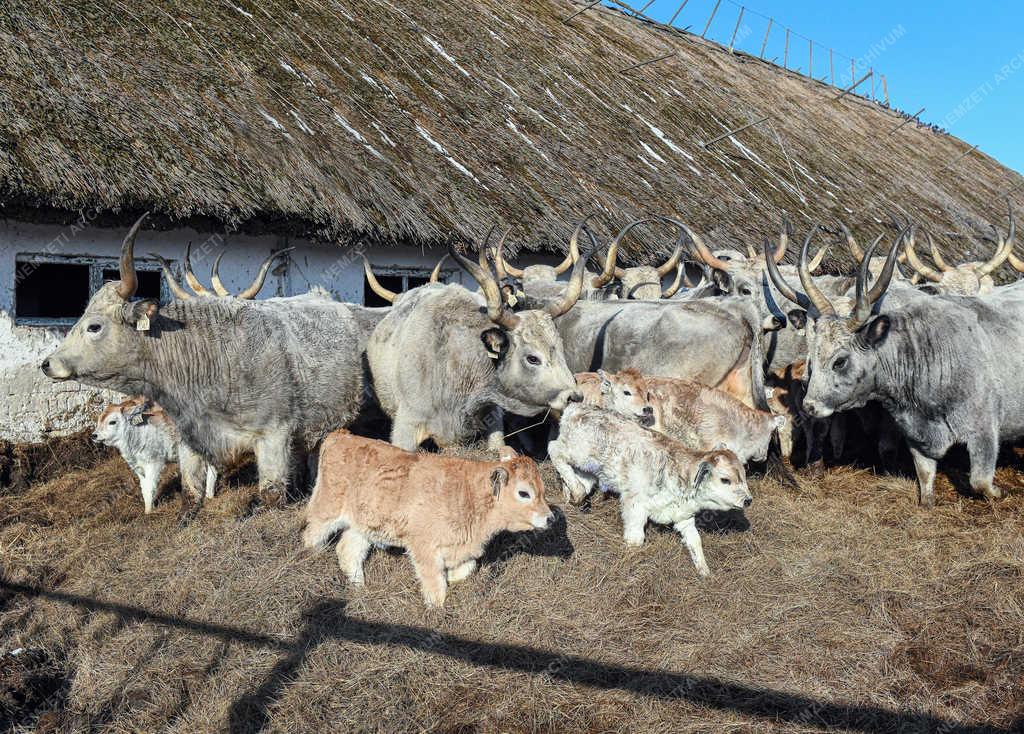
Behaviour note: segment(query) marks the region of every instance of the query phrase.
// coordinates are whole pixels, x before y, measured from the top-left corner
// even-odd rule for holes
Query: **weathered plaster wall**
[[[32,442],[81,430],[91,424],[92,418],[109,399],[122,397],[73,383],[55,383],[47,379],[37,366],[60,341],[64,330],[15,325],[13,312],[17,256],[28,254],[117,258],[125,231],[75,226],[51,226],[4,222],[0,224],[0,439],[22,442]],[[180,264],[186,242],[193,242],[193,266],[200,279],[209,286],[209,270],[217,254],[225,252],[219,271],[227,288],[235,293],[250,284],[262,259],[286,244],[295,247],[290,264],[282,274],[269,276],[260,297],[299,294],[316,285],[327,289],[338,300],[363,303],[362,262],[352,251],[303,241],[288,241],[272,236],[211,236],[188,230],[154,232],[142,230],[135,245],[138,258],[152,251]],[[388,267],[430,270],[440,255],[407,248],[367,249],[366,253],[378,270],[386,271]],[[448,261],[446,271],[456,283],[472,281]]]

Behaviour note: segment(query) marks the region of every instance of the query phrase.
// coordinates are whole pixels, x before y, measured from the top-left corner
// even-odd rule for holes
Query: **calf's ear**
[[[507,334],[501,329],[496,327],[485,330],[481,335],[482,341],[486,348],[491,359],[498,360],[503,358],[508,348],[509,340]]]
[[[875,349],[881,346],[885,341],[890,333],[891,325],[891,321],[889,317],[885,315],[879,315],[870,321],[861,329],[859,334],[861,342],[867,347]]]
[[[701,461],[698,466],[693,482],[693,489],[699,489],[711,474],[713,468],[710,462],[706,461]]]
[[[499,467],[492,472],[490,476],[492,491],[492,495],[496,498],[498,497],[501,490],[507,483],[509,478],[508,470]]]
[[[499,460],[504,462],[513,460],[518,456],[517,452],[512,448],[508,446],[505,446],[499,449]]]

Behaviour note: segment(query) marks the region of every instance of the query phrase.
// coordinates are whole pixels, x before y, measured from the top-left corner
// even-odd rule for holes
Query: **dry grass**
[[[812,731],[827,727],[856,731],[960,731],[960,723],[1019,731],[1024,703],[1024,477],[1008,467],[999,476],[1012,495],[994,504],[958,495],[943,481],[932,513],[915,507],[911,481],[847,468],[831,469],[818,479],[800,475],[804,490],[795,494],[768,480],[756,483],[754,506],[729,529],[703,535],[714,578],[699,582],[677,535],[651,527],[642,550],[623,546],[615,500],[597,500],[589,513],[561,504],[566,523],[547,535],[501,538],[480,573],[454,589],[443,612],[425,610],[407,558],[376,551],[367,563],[367,587],[350,589],[340,577],[332,552],[304,555],[298,541],[303,506],[250,514],[252,488],[244,471],[190,526],[179,528],[173,481],[154,515],[145,518],[131,475],[119,460],[110,459],[0,498],[0,650],[25,647],[30,653],[0,657],[0,729],[55,731],[266,730],[413,731]]]

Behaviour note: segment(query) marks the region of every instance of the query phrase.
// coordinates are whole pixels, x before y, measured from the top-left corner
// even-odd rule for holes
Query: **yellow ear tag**
[[[517,296],[513,293],[508,295],[507,301],[509,308],[513,308],[517,305],[518,301]]]
[[[136,331],[148,331],[150,328],[150,321],[148,315],[143,314],[137,321],[136,324]]]

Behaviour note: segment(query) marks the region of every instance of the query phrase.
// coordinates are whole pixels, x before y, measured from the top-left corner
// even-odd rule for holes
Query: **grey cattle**
[[[782,320],[771,316],[769,325],[763,325],[748,298],[719,297],[679,301],[582,301],[555,322],[564,344],[566,361],[573,372],[616,371],[633,368],[646,375],[687,379],[725,390],[752,406],[765,409],[761,339],[763,328],[780,328]]]
[[[879,401],[891,415],[907,439],[916,468],[921,504],[934,506],[933,485],[937,462],[954,444],[965,444],[970,455],[972,488],[994,498],[1002,495],[992,482],[1000,442],[1024,436],[1024,332],[1019,328],[1024,316],[1024,292],[972,297],[944,295],[918,299],[876,313],[873,309],[889,285],[899,242],[890,251],[885,269],[869,290],[865,266],[858,275],[858,296],[852,316],[843,319],[826,296],[817,290],[803,267],[800,272],[806,294],[793,294],[810,304],[812,320],[808,328],[808,366],[811,371],[803,406],[811,416],[826,417],[837,411],[860,408],[870,401]]]
[[[1015,232],[1015,226],[1011,207],[1009,214],[1009,233],[1005,240],[996,229],[997,243],[995,252],[991,258],[986,261],[968,262],[953,266],[947,264],[935,244],[930,233],[926,233],[932,257],[937,269],[927,266],[916,253],[913,228],[906,242],[906,255],[911,265],[918,274],[931,283],[938,293],[965,296],[984,295],[994,292],[996,286],[991,274],[1005,262],[1011,259]],[[1018,265],[1024,265],[1014,256],[1011,263],[1016,269]]]
[[[693,451],[673,439],[642,427],[629,419],[594,406],[572,405],[563,412],[558,439],[549,445],[549,454],[570,499],[579,503],[596,486],[605,491],[619,494],[625,543],[635,546],[643,545],[647,520],[672,525],[681,535],[700,576],[709,575],[694,517],[702,510],[730,510],[748,507],[752,502],[743,466],[732,451],[720,449],[705,453]]]
[[[243,451],[254,450],[263,494],[267,499],[282,502],[292,473],[293,451],[312,452],[326,433],[353,422],[367,394],[362,360],[369,335],[385,311],[344,304],[315,295],[257,301],[203,297],[160,306],[153,300],[132,301],[138,283],[132,255],[141,217],[124,239],[118,281],[105,284],[91,299],[85,312],[56,351],[40,365],[46,375],[56,380],[72,380],[129,394],[140,394],[160,404],[175,423],[181,436],[180,466],[184,484],[195,499],[201,498],[204,459],[218,467]]]
[[[504,445],[503,411],[526,416],[536,415],[547,408],[562,409],[568,401],[579,398],[574,377],[566,365],[562,343],[552,319],[570,310],[582,291],[586,257],[578,258],[565,293],[542,310],[527,310],[514,313],[504,304],[497,278],[487,270],[452,249],[451,253],[478,282],[484,294],[475,294],[459,285],[427,284],[395,297],[391,311],[373,332],[367,350],[375,392],[384,411],[393,419],[392,443],[412,451],[429,437],[442,446],[467,443],[486,430],[490,447],[497,449]]]

